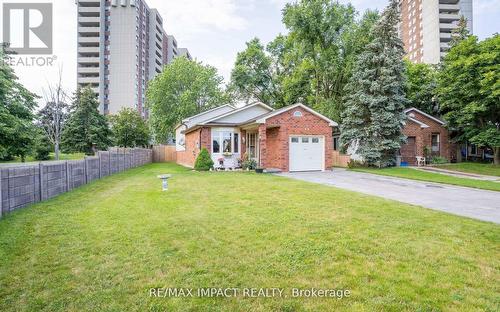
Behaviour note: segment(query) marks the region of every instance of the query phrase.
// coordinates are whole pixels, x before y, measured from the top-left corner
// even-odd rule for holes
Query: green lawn
[[[496,191],[500,191],[500,182],[488,181],[466,178],[461,178],[438,173],[428,172],[423,171],[410,168],[396,167],[392,167],[390,168],[385,168],[381,169],[375,168],[356,168],[351,170],[376,174],[380,175],[404,178],[416,180],[441,183],[476,188]]]
[[[85,155],[84,153],[67,153],[69,154],[64,153],[60,153],[59,161],[60,160],[74,160],[83,159]],[[0,163],[10,163],[21,162],[21,158],[17,157],[15,159],[7,161],[0,161]],[[37,160],[35,160],[33,156],[29,156],[27,157],[26,158],[26,162],[37,162]],[[55,160],[55,155],[52,151],[52,153],[50,153],[50,160]]]
[[[436,167],[444,169],[451,170],[468,173],[488,175],[492,176],[496,176],[500,177],[500,166],[492,164],[468,162],[464,162],[460,163],[450,164],[437,165]]]
[[[379,311],[498,310],[500,285],[500,226],[379,198],[276,176],[237,172],[193,172],[171,164],[152,164],[99,180],[53,199],[9,214],[0,223],[0,311],[125,311]],[[351,296],[343,299],[321,298],[151,298],[148,291],[153,287],[283,287],[289,297],[292,287],[350,289]],[[162,192],[157,174],[173,173],[169,192]]]

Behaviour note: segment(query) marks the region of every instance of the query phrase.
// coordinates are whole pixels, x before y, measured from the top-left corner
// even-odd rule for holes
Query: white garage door
[[[324,170],[324,138],[321,136],[290,136],[289,141],[289,157],[290,171],[315,171]]]

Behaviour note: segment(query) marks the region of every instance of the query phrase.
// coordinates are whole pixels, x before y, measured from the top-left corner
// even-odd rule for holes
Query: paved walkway
[[[283,173],[278,175],[310,182],[318,183],[391,199],[410,204],[417,205],[458,215],[496,223],[500,223],[500,192],[490,191],[435,183],[383,176],[373,174],[350,171],[343,169],[334,169],[333,171],[319,172],[305,172]]]
[[[500,177],[495,176],[491,176],[478,174],[462,172],[433,167],[414,167],[415,169],[429,172],[436,173],[463,178],[467,178],[481,180],[489,181],[500,182]]]

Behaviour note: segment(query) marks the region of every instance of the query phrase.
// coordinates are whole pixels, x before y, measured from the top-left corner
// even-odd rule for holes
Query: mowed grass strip
[[[366,311],[497,310],[499,302],[500,227],[495,224],[477,221],[379,198],[275,176],[238,172],[193,172],[171,164],[152,164],[99,180],[53,199],[9,214],[0,223],[0,311],[7,311],[146,311]],[[342,299],[291,298],[150,298],[150,287],[283,287],[288,295],[292,288],[323,288],[350,289],[351,297]],[[162,192],[157,174],[172,173],[169,192]]]
[[[436,165],[436,167],[444,169],[468,173],[485,175],[494,176],[498,176],[500,179],[500,165],[495,165],[491,163],[484,163],[464,162],[459,163]]]
[[[439,173],[427,172],[411,168],[395,167],[385,168],[380,169],[376,168],[356,168],[351,170],[387,176],[397,177],[415,180],[424,181],[447,184],[468,187],[496,191],[500,191],[500,182],[480,180],[469,178],[461,178]]]

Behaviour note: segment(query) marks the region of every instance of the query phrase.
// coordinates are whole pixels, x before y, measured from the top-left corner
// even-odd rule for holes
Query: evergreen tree
[[[399,20],[398,4],[396,0],[391,0],[389,5],[384,11],[381,18],[372,30],[374,39],[360,56],[355,65],[353,74],[346,87],[347,95],[345,99],[346,109],[343,114],[343,122],[341,126],[341,141],[344,146],[353,145],[359,146],[356,153],[360,155],[368,165],[383,167],[394,165],[396,154],[405,138],[401,131],[405,117],[404,111],[407,101],[404,90],[405,84],[405,66],[403,60],[404,51],[402,42],[399,38],[397,27]]]
[[[62,141],[63,149],[68,152],[83,152],[90,156],[94,152],[93,147],[103,150],[111,145],[111,132],[106,117],[100,114],[98,110],[98,103],[96,95],[89,86],[82,89],[78,89],[74,98],[70,113],[62,134]]]

